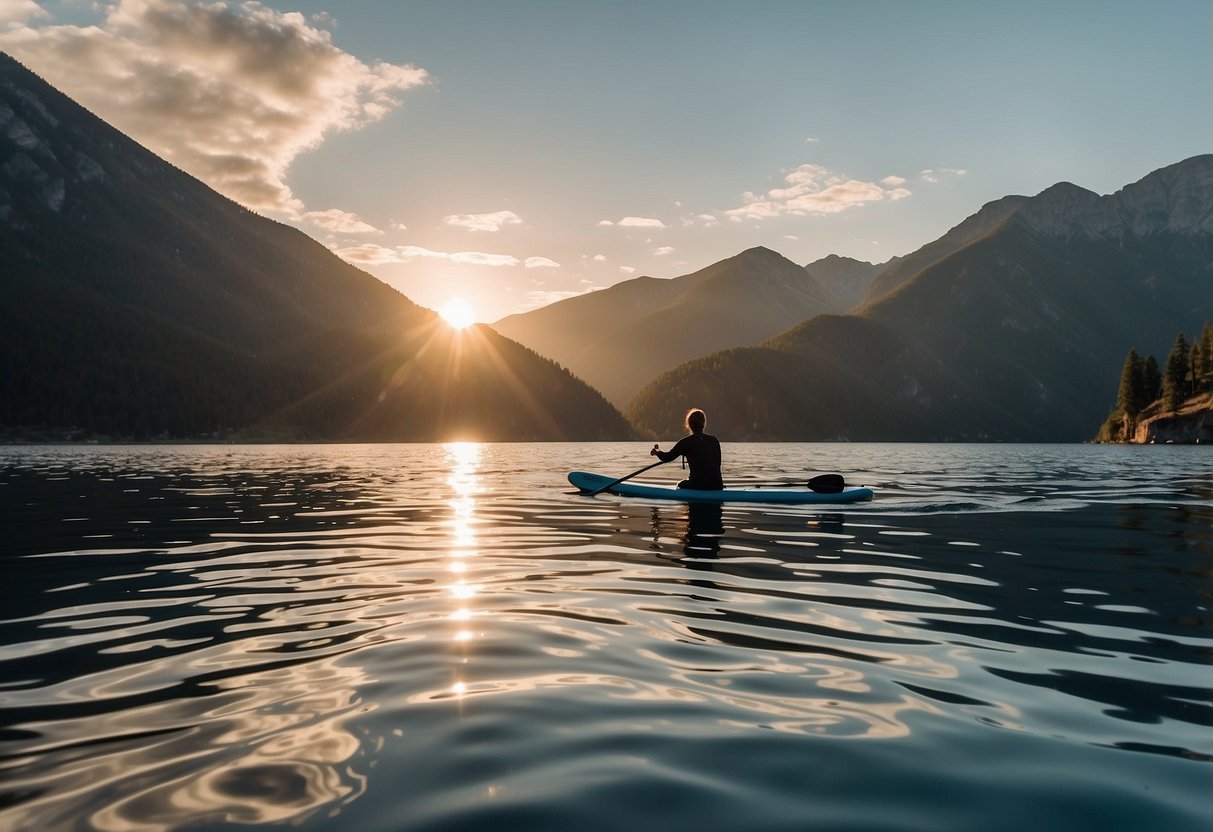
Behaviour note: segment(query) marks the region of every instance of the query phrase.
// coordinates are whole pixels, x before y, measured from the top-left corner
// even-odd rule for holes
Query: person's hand
[[[655,443],[653,447],[650,452],[651,457],[652,456],[656,456],[657,454],[659,445]]]

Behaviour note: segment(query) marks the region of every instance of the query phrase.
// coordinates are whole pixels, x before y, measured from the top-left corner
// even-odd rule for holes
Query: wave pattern
[[[1213,478],[1199,448],[741,445],[728,449],[735,481],[836,470],[878,489],[876,502],[840,512],[808,508],[654,503],[570,494],[561,477],[568,467],[615,471],[632,446],[450,444],[443,446],[16,448],[0,452],[5,580],[0,635],[0,826],[15,829],[157,830],[275,825],[357,829],[618,828],[660,820],[670,829],[999,829],[1100,823],[1105,828],[1205,829],[1212,818],[1206,789],[1213,759],[1210,606],[1213,564]]]

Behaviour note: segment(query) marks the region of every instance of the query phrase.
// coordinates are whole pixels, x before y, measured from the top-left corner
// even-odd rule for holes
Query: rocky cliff
[[[1148,410],[1137,426],[1131,442],[1139,444],[1213,444],[1213,392],[1188,399],[1175,414]]]

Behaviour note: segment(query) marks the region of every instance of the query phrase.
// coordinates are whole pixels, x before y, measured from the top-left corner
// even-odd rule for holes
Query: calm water
[[[1213,822],[1213,630],[1213,455],[1199,447],[825,445],[726,445],[728,480],[839,471],[878,490],[876,502],[826,511],[807,507],[693,506],[571,494],[562,474],[572,468],[623,474],[650,462],[645,444],[0,448],[4,607],[0,612],[0,830],[164,830],[287,826],[309,830],[1170,830],[1208,830]],[[650,473],[681,478],[676,464]]]

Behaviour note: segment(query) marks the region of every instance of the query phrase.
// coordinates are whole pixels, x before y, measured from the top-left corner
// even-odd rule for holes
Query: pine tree
[[[1200,359],[1196,359],[1194,349],[1193,366],[1193,373],[1195,386],[1198,391],[1208,391],[1213,392],[1213,327],[1209,322],[1205,322],[1201,334],[1196,343],[1200,348],[1199,353]]]
[[[1190,372],[1188,383],[1188,394],[1196,393],[1200,388],[1205,363],[1204,346],[1202,339],[1198,337],[1192,343],[1189,362]]]
[[[1185,336],[1180,332],[1166,362],[1163,380],[1163,394],[1164,406],[1168,412],[1174,413],[1178,411],[1180,404],[1186,396],[1189,376],[1189,351]]]
[[[1162,375],[1156,359],[1152,354],[1145,359],[1143,373],[1143,384],[1147,403],[1152,403],[1160,398],[1162,391]]]
[[[1134,349],[1130,349],[1123,366],[1117,398],[1117,408],[1124,416],[1124,429],[1126,436],[1131,436],[1135,428],[1138,415],[1149,402],[1145,388],[1145,363]]]

